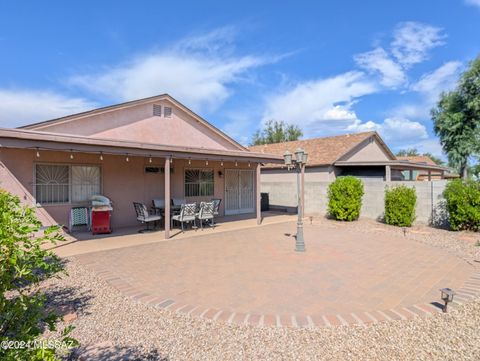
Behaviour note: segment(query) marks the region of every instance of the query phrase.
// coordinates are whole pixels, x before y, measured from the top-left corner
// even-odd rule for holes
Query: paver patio
[[[376,233],[360,234],[347,229],[307,225],[305,229],[306,253],[294,253],[294,221],[218,233],[205,230],[203,235],[79,255],[74,257],[135,300],[176,311],[227,322],[294,326],[335,325],[345,323],[366,323],[390,319],[402,319],[439,311],[429,303],[439,301],[439,288],[446,287],[460,289],[467,280],[472,281],[473,266],[443,250],[396,235]]]

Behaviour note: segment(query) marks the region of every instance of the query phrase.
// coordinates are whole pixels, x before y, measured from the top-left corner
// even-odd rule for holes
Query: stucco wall
[[[40,158],[36,157],[35,151],[31,149],[7,149],[3,148],[0,153],[0,159],[28,193],[33,194],[34,174],[34,163],[68,164],[75,165],[84,164],[101,166],[102,176],[102,193],[113,201],[113,208],[112,223],[114,227],[137,225],[136,218],[132,202],[136,201],[151,205],[152,199],[157,198],[164,199],[164,173],[145,173],[144,166],[164,166],[164,159],[154,159],[151,164],[146,157],[129,157],[129,162],[126,161],[124,156],[112,155],[105,155],[102,162],[98,155],[75,153],[73,161],[69,157],[69,152],[40,151]],[[219,198],[224,199],[224,176],[226,168],[248,168],[248,164],[239,162],[237,167],[232,162],[224,162],[223,168],[219,162],[210,161],[207,167],[204,161],[192,161],[190,166],[188,160],[174,159],[171,177],[171,193],[172,197],[184,198],[184,169],[189,167],[194,168],[213,168],[215,176],[214,196],[203,198],[188,198],[187,201],[198,201]],[[88,201],[86,204],[72,203],[57,205],[45,205],[44,209],[60,224],[68,224],[68,213],[71,207],[77,205],[88,205]],[[220,215],[224,214],[224,202],[222,201],[220,209]],[[254,163],[250,168],[254,170]],[[223,176],[218,175],[220,170]]]
[[[107,112],[78,119],[44,126],[38,129],[42,131],[72,134],[102,138],[127,140],[168,145],[195,147],[203,147],[213,149],[222,149],[239,150],[231,143],[203,125],[199,121],[168,101],[157,101],[151,103],[139,105]],[[153,116],[153,104],[158,104],[162,106],[162,116]],[[163,111],[165,106],[172,108],[172,117],[163,117]]]
[[[263,168],[261,172],[261,182],[296,182],[296,172],[287,170],[286,168],[278,169],[273,169]],[[335,178],[335,174],[333,172],[333,168],[327,166],[325,167],[312,167],[306,168],[305,173],[305,180],[313,182],[318,181],[327,181],[331,180]]]
[[[416,221],[420,223],[428,223],[433,222],[437,224],[443,224],[445,221],[444,199],[442,195],[444,189],[447,181],[438,181],[392,182],[376,181],[364,182],[364,187],[365,193],[363,197],[363,201],[361,213],[361,217],[373,218],[376,219],[383,216],[384,210],[384,196],[385,188],[388,184],[392,186],[403,184],[410,187],[415,187],[417,195],[417,204],[416,211],[417,217]],[[296,209],[297,203],[296,183],[292,182],[261,182],[261,191],[269,193],[270,204],[277,208],[285,208],[291,211]],[[317,215],[324,216],[327,212],[328,199],[327,194],[329,182],[305,182],[305,215]]]

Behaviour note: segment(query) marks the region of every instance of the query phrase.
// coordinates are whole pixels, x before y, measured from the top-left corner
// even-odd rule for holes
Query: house
[[[173,198],[182,198],[190,202],[221,198],[220,216],[248,213],[256,216],[260,223],[260,163],[282,163],[282,156],[250,151],[169,95],[165,94],[97,109],[12,129],[0,128],[0,186],[18,195],[24,202],[35,205],[42,220],[48,223],[67,224],[71,207],[89,205],[90,196],[97,194],[105,195],[113,201],[112,227],[131,226],[137,224],[133,202],[141,202],[150,207],[154,198],[169,200]],[[165,222],[165,238],[169,237],[170,227],[169,222]],[[164,202],[168,214],[170,202]]]
[[[448,168],[436,165],[433,161],[426,162],[422,159],[404,159],[395,156],[377,132],[364,132],[328,137],[316,138],[272,144],[254,146],[248,147],[251,151],[259,153],[283,155],[287,150],[293,154],[298,147],[304,149],[308,154],[308,162],[305,168],[305,181],[316,182],[326,182],[333,181],[338,175],[353,175],[365,181],[374,180],[394,181],[408,179],[404,172],[420,172],[425,175],[424,179],[441,179]],[[262,168],[261,173],[262,182],[277,181],[294,181],[295,173],[289,171],[285,166],[278,164],[268,164]]]

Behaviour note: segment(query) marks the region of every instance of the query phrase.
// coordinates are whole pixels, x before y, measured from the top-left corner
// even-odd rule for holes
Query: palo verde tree
[[[271,120],[267,121],[263,130],[258,130],[253,136],[251,145],[257,145],[277,143],[298,140],[303,134],[301,130],[298,126],[294,125],[290,125],[282,121]]]
[[[449,159],[449,163],[457,166],[462,178],[467,178],[468,161],[470,157],[480,153],[480,55],[471,63],[469,67],[462,75],[456,89],[450,92],[442,93],[439,101],[437,105],[431,112],[432,117],[434,124],[434,131],[440,139],[440,142]]]

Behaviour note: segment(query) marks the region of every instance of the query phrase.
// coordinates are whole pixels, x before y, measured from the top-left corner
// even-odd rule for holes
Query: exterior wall
[[[371,137],[366,140],[353,149],[339,160],[346,161],[379,161],[390,160],[391,158],[385,151],[375,138]]]
[[[139,105],[95,115],[91,115],[75,120],[44,126],[38,129],[42,131],[71,134],[101,138],[129,140],[156,144],[217,149],[238,150],[239,148],[206,127],[194,118],[168,101],[158,101],[150,103]],[[153,104],[160,104],[162,108],[162,116],[153,116]],[[172,117],[163,117],[163,110],[165,106],[172,108]]]
[[[261,182],[296,182],[296,172],[292,170],[290,172],[287,168],[277,169],[273,169],[263,168],[261,171]],[[335,178],[332,167],[327,166],[323,167],[310,167],[306,168],[305,173],[305,181],[328,181]]]
[[[361,213],[361,217],[372,218],[377,219],[382,217],[384,212],[384,193],[387,185],[393,186],[403,184],[416,189],[417,197],[416,215],[417,215],[416,221],[420,223],[433,223],[437,225],[444,225],[446,221],[444,205],[444,200],[442,195],[447,181],[423,181],[417,182],[413,181],[395,182],[374,181],[368,182],[364,182],[364,187],[365,193],[363,197],[363,201]],[[261,182],[261,191],[269,193],[270,204],[278,208],[284,208],[288,210],[295,210],[297,205],[296,183],[290,182]],[[327,194],[329,182],[305,182],[305,216],[314,215],[325,216],[327,212],[328,199]]]
[[[40,151],[40,158],[36,157],[34,149],[7,149],[3,148],[0,153],[0,159],[25,190],[32,195],[34,183],[34,163],[68,164],[75,165],[81,164],[100,166],[102,175],[102,193],[113,201],[112,227],[119,227],[136,225],[137,221],[132,203],[138,201],[150,206],[154,198],[164,198],[164,173],[145,173],[144,166],[153,166],[164,167],[164,158],[154,158],[152,163],[149,163],[148,158],[130,156],[127,163],[124,156],[110,155],[105,154],[102,162],[98,155],[75,153],[75,158],[71,161],[69,152]],[[187,201],[194,201],[209,200],[213,198],[222,198],[219,214],[224,215],[224,168],[235,168],[235,164],[230,162],[224,162],[223,168],[219,162],[210,161],[207,167],[204,161],[192,161],[190,166],[188,160],[174,159],[171,177],[171,196],[177,198],[184,198],[184,168],[213,168],[215,176],[214,197],[199,198],[187,198]],[[53,205],[46,205],[42,207],[60,224],[67,224],[69,210],[73,206],[89,205],[90,202]],[[255,170],[253,163],[250,168],[246,163],[238,162],[238,168],[244,168]],[[221,177],[219,171],[223,172]]]

